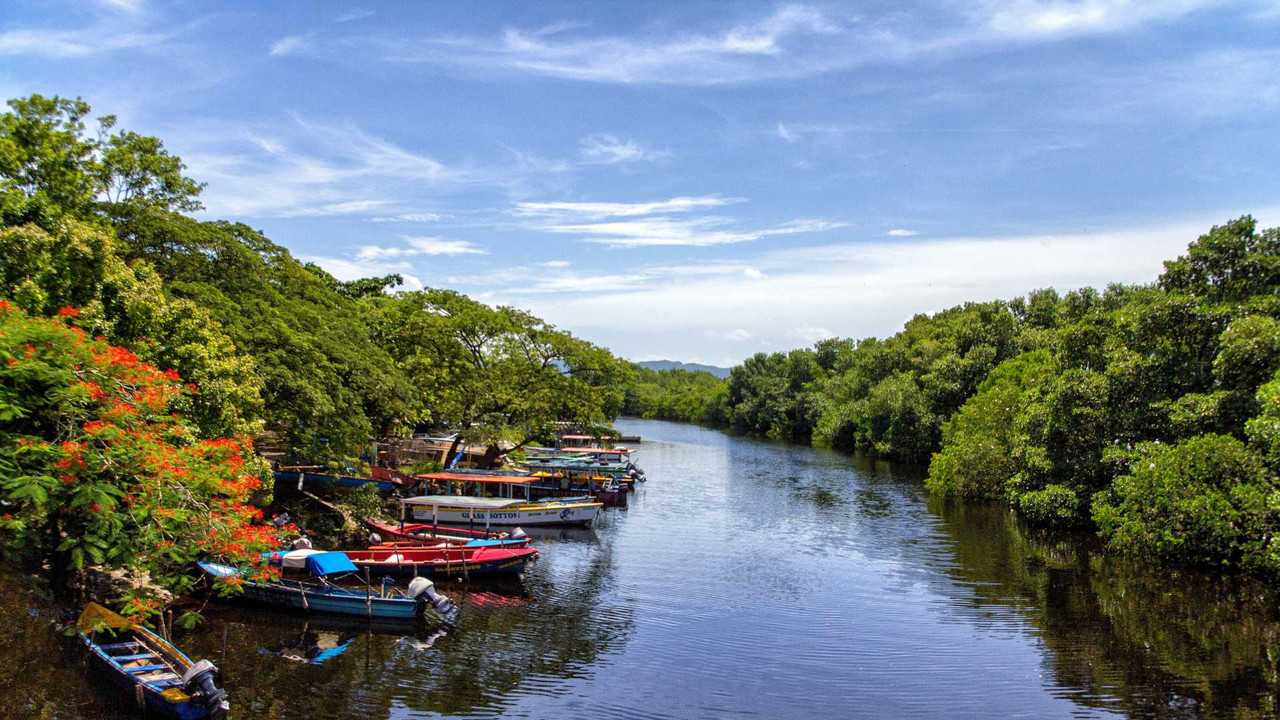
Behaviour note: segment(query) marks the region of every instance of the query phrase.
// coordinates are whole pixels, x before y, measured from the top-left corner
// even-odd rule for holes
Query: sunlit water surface
[[[649,475],[626,510],[610,509],[593,530],[543,532],[536,538],[542,557],[519,587],[444,587],[465,607],[461,629],[450,633],[276,615],[266,611],[211,608],[207,625],[178,639],[195,657],[210,657],[222,668],[236,717],[270,719],[468,717],[594,718],[835,717],[1274,717],[1280,644],[1274,597],[1261,586],[1185,573],[1150,573],[1098,556],[1088,537],[1047,538],[1023,529],[1000,507],[952,507],[927,499],[918,472],[857,460],[834,453],[753,441],[685,425],[624,419],[618,427],[644,437],[637,459]],[[101,685],[84,680],[75,654],[61,650],[46,621],[53,611],[11,576],[1,586],[0,717],[117,718]],[[329,660],[310,665],[287,658],[326,650]]]

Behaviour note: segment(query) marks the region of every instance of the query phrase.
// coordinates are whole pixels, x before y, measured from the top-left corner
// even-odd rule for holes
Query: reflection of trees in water
[[[59,719],[63,718],[90,719],[114,717],[123,709],[127,711],[126,698],[117,698],[111,685],[103,678],[90,684],[85,675],[87,665],[74,642],[68,639],[65,645],[60,643],[52,625],[57,615],[52,602],[47,600],[43,587],[7,568],[0,568],[0,717]]]
[[[302,617],[283,618],[266,611],[221,612],[200,639],[201,649],[217,658],[224,626],[228,634],[226,670],[233,701],[251,717],[280,718],[348,717],[365,719],[387,717],[395,706],[455,716],[502,708],[506,696],[523,688],[545,694],[564,692],[563,680],[588,676],[599,655],[619,647],[633,631],[634,621],[630,608],[600,606],[612,571],[612,552],[608,543],[590,547],[579,567],[535,574],[528,602],[471,604],[449,585],[443,589],[464,606],[460,630],[433,639],[429,629],[413,635],[412,626],[388,625],[370,627],[358,620],[326,619],[335,631],[361,633],[347,652],[320,666],[301,665],[258,651],[292,642],[304,628]],[[568,545],[545,547],[543,563],[552,564],[557,550],[576,551],[583,549]],[[315,616],[308,629],[316,629]]]
[[[1084,705],[1119,710],[1145,717],[1273,717],[1280,686],[1280,620],[1276,612],[1276,596],[1260,584],[1236,578],[1215,578],[1192,572],[1155,569],[1099,554],[1088,537],[1051,536],[1022,527],[1003,507],[937,502],[929,503],[952,542],[950,562],[941,569],[960,583],[975,608],[997,606],[1015,609],[1036,628],[1047,651],[1046,660],[1058,684],[1072,690],[1068,697]],[[956,597],[956,587],[939,591]]]

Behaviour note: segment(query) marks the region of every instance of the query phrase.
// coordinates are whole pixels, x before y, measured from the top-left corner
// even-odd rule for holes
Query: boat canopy
[[[401,500],[404,505],[417,505],[482,509],[499,509],[528,503],[522,499],[498,498],[487,498],[466,496],[430,495],[432,496],[420,496]]]
[[[560,449],[560,452],[573,453],[596,454],[627,455],[631,453],[630,449],[622,448],[607,449],[586,447],[565,447]]]
[[[357,568],[345,553],[333,551],[312,554],[306,557],[306,567],[315,577],[322,577],[328,575],[358,572]]]
[[[494,474],[490,475],[475,473],[434,472],[416,475],[417,479],[436,481],[472,482],[488,484],[507,484],[522,485],[534,483],[538,479],[527,475],[500,475]]]

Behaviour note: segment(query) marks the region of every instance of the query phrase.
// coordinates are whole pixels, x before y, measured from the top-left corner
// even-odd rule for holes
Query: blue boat
[[[225,719],[228,709],[225,692],[213,682],[218,669],[206,659],[194,664],[185,654],[156,634],[96,603],[88,603],[77,623],[78,634],[94,666],[101,670],[136,703],[138,709],[148,715],[179,720]]]
[[[430,612],[443,622],[452,623],[459,612],[453,603],[435,590],[433,583],[425,578],[415,578],[405,590],[385,584],[378,588],[367,586],[362,589],[340,586],[330,582],[345,576],[356,576],[359,570],[343,552],[296,551],[289,554],[291,558],[287,569],[304,570],[312,577],[308,580],[286,579],[267,581],[243,580],[241,597],[246,601],[267,606],[289,608],[308,612],[327,613],[378,619],[414,620]],[[214,580],[244,576],[240,568],[215,562],[198,562],[200,569]]]

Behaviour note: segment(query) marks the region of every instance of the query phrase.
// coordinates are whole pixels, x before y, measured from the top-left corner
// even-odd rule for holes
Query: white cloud
[[[739,198],[724,198],[717,196],[697,197],[678,197],[663,201],[635,203],[607,202],[521,202],[513,209],[516,215],[536,219],[525,228],[549,233],[575,235],[587,242],[621,247],[664,246],[711,246],[748,242],[766,237],[818,232],[844,227],[845,223],[821,219],[797,219],[766,228],[740,229],[732,219],[718,216],[687,216],[695,210],[720,207],[743,200]]]
[[[543,267],[557,269],[569,268],[571,265],[570,261],[564,260],[553,260],[540,263]]]
[[[284,37],[276,41],[270,46],[269,55],[276,57],[287,56],[297,53],[308,48],[310,42],[306,36],[293,35]]]
[[[339,280],[346,282],[363,278],[378,277],[394,273],[401,275],[405,283],[398,289],[411,290],[422,290],[424,285],[420,278],[411,272],[413,268],[405,263],[388,263],[380,261],[303,255],[300,259],[316,264]]]
[[[111,10],[122,11],[128,13],[139,13],[143,8],[145,3],[144,0],[99,0],[99,4]]]
[[[723,334],[723,339],[733,342],[744,342],[752,339],[754,335],[746,329],[738,328],[729,331]]]
[[[886,235],[893,237],[913,237],[919,235],[918,231],[900,228],[894,228],[887,231]]]
[[[651,202],[519,202],[513,212],[521,216],[572,217],[586,220],[622,217],[633,217],[657,214],[685,213],[700,209],[719,207],[742,202],[742,198],[725,198],[717,196],[701,196],[697,197],[675,197],[667,200]]]
[[[390,205],[410,205],[406,190],[466,181],[470,176],[466,171],[450,168],[435,159],[370,134],[351,124],[328,125],[293,116],[291,122],[273,124],[270,135],[253,128],[216,125],[188,127],[169,144],[187,161],[191,175],[209,183],[202,197],[210,215],[250,217],[324,215],[329,208],[355,202],[374,203],[364,209],[384,217]],[[379,197],[380,201],[350,200],[354,198]]]
[[[390,201],[382,200],[355,200],[286,210],[279,213],[281,217],[322,217],[344,215],[363,214],[380,209],[390,204]]]
[[[835,333],[828,329],[823,327],[804,326],[796,328],[789,332],[790,336],[802,342],[806,345],[812,345],[822,340],[835,337]]]
[[[385,58],[392,61],[462,64],[588,81],[634,83],[711,84],[777,77],[792,77],[848,64],[842,53],[831,53],[830,43],[850,34],[851,24],[808,6],[790,3],[774,10],[771,15],[714,32],[690,33],[658,37],[586,36],[573,24],[530,30],[508,28],[498,37],[441,37],[385,43]],[[858,43],[885,45],[885,32],[857,32]]]
[[[342,14],[334,18],[334,23],[346,23],[367,18],[374,15],[376,11],[369,9],[355,9]]]
[[[875,64],[899,64],[988,50],[1013,43],[1050,42],[1073,36],[1119,32],[1155,23],[1175,21],[1200,9],[1229,5],[1267,6],[1272,0],[979,0],[963,3],[949,1],[893,7],[889,12],[856,14],[846,9],[792,3],[777,7],[769,14],[706,30],[643,30],[627,35],[590,33],[590,27],[572,23],[532,29],[508,28],[494,36],[447,36],[383,39],[372,43],[382,59],[392,62],[450,64],[592,82],[707,86],[795,78]],[[790,143],[800,136],[795,126],[779,123],[774,133]]]
[[[420,256],[449,256],[475,254],[488,254],[486,250],[469,241],[455,240],[431,236],[400,236],[406,245],[391,247],[368,245],[361,246],[357,251],[357,259],[364,261],[390,258]]]
[[[519,288],[505,288],[492,299],[526,308],[549,321],[630,357],[648,353],[674,357],[702,357],[720,365],[741,361],[742,353],[720,346],[727,333],[742,329],[754,336],[753,347],[783,351],[825,336],[858,337],[891,335],[916,313],[934,312],[966,301],[1014,297],[1043,286],[1066,290],[1088,285],[1102,287],[1112,282],[1151,282],[1162,271],[1162,261],[1182,254],[1188,244],[1213,223],[1240,213],[1226,212],[1182,223],[1066,234],[1040,234],[1011,237],[958,237],[902,243],[889,238],[768,252],[747,258],[739,265],[768,271],[765,278],[747,281],[739,271],[690,275],[645,273],[639,285],[614,292],[583,295],[533,293],[521,296]],[[1280,215],[1279,208],[1254,214],[1263,226]]]
[[[389,216],[378,216],[369,218],[369,222],[380,223],[430,223],[439,221],[445,218],[443,214],[431,212],[416,212],[412,213],[405,213]]]
[[[645,161],[651,162],[668,158],[670,152],[653,150],[644,147],[635,140],[622,138],[611,134],[594,134],[583,138],[579,145],[579,152],[583,162],[589,164],[609,165]]]
[[[171,40],[171,35],[151,32],[128,31],[106,26],[97,26],[78,30],[32,29],[14,29],[0,32],[0,56],[11,56],[26,55],[58,59],[83,57],[115,51],[156,46]]]
[[[995,34],[1022,39],[1039,39],[1076,34],[1116,32],[1146,23],[1170,20],[1204,8],[1224,4],[1224,0],[996,0],[979,6],[986,15],[986,24]]]

